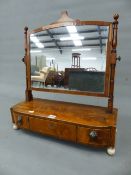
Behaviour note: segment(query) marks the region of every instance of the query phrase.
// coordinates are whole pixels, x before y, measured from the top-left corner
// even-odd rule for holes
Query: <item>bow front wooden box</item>
[[[117,109],[114,109],[112,114],[107,112],[107,108],[103,107],[94,106],[78,104],[56,101],[37,99],[33,99],[32,101],[26,102],[22,102],[16,105],[11,108],[12,118],[13,123],[19,128],[29,130],[43,134],[52,136],[61,139],[83,144],[91,145],[97,147],[114,147],[115,141],[116,122],[117,116]]]

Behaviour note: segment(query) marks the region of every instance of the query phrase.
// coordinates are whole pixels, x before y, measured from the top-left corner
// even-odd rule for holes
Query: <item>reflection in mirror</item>
[[[40,88],[69,90],[78,91],[98,92],[103,93],[104,91],[104,86],[106,66],[106,56],[108,36],[109,26],[85,25],[82,26],[69,26],[50,29],[46,30],[36,33],[30,35],[30,45],[31,67],[31,80],[33,88]]]

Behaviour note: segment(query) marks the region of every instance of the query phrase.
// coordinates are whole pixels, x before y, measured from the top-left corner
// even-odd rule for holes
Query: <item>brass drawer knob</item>
[[[17,123],[19,125],[23,124],[22,123],[22,116],[18,116]]]
[[[97,132],[95,131],[91,131],[89,134],[89,136],[93,139],[97,138]]]

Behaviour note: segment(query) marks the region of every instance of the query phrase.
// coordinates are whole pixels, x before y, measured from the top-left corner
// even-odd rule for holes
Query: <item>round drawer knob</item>
[[[91,131],[89,134],[90,137],[94,139],[97,137],[97,132],[95,131]]]
[[[22,116],[18,116],[17,123],[18,125],[22,125]]]

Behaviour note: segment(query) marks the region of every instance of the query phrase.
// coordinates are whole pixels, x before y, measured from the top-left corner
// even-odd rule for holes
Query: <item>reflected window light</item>
[[[30,36],[30,40],[39,48],[44,48],[44,46],[35,35],[34,37],[34,34],[31,34]]]
[[[72,49],[72,51],[91,51],[93,49],[89,48],[79,48],[75,49]]]
[[[30,53],[41,53],[43,51],[41,50],[30,50]]]
[[[67,29],[69,33],[77,33],[77,30],[75,26],[66,26]]]
[[[39,42],[38,38],[34,36],[33,36],[29,38],[31,39],[31,41],[35,43]]]
[[[70,34],[71,38],[76,39],[84,39],[84,36],[81,36],[77,33],[72,33],[74,34]]]
[[[82,46],[82,44],[81,40],[85,38],[83,36],[79,36],[79,33],[78,35],[77,30],[75,26],[66,26],[67,29],[70,35],[69,39],[70,37],[70,40],[72,40],[75,46]],[[60,38],[60,40],[61,40],[61,39]]]
[[[61,41],[74,40],[83,40],[85,38],[83,36],[75,35],[74,36],[68,37],[61,37],[60,39]]]
[[[82,39],[84,39],[84,37],[78,36],[76,37],[64,37],[60,38],[61,41],[72,40],[75,46],[82,46],[81,38]]]
[[[35,43],[38,48],[44,48],[44,45],[42,43],[38,42],[39,43]]]
[[[82,46],[82,44],[81,40],[73,40],[75,46]]]

